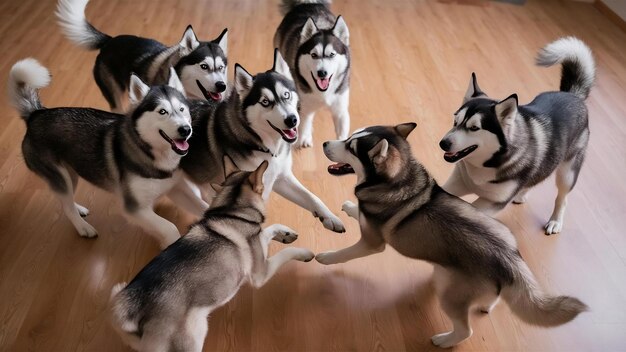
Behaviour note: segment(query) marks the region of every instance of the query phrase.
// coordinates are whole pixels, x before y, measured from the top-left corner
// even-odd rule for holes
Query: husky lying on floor
[[[406,138],[416,125],[409,123],[395,126],[375,126],[359,130],[346,140],[324,142],[324,152],[331,161],[351,164],[358,177],[355,189],[358,205],[348,202],[344,203],[343,210],[360,223],[361,239],[354,245],[345,249],[317,254],[316,259],[323,264],[336,264],[383,251],[387,243],[401,254],[411,258],[425,260],[435,265],[434,280],[441,307],[452,321],[453,331],[432,336],[432,342],[439,347],[451,347],[470,337],[472,333],[469,320],[469,312],[472,306],[489,313],[501,295],[514,313],[528,323],[543,326],[557,326],[570,321],[588,307],[574,297],[549,295],[541,291],[531,272],[518,251],[515,239],[507,227],[460,199],[445,192],[413,157]]]
[[[472,204],[489,214],[496,213],[512,201],[519,204],[525,202],[527,190],[548,178],[556,169],[556,183],[558,190],[553,212],[545,227],[545,233],[549,235],[561,232],[568,194],[575,185],[583,163],[589,138],[588,113],[585,102],[595,79],[595,63],[590,49],[581,41],[572,37],[560,39],[548,45],[539,52],[537,63],[542,66],[549,66],[559,63],[563,64],[560,92],[546,92],[539,94],[530,104],[519,106],[516,94],[501,101],[491,99],[479,88],[474,73],[462,105],[454,115],[454,125],[441,141],[439,146],[445,151],[444,160],[456,163],[453,173],[443,187],[447,191],[457,196],[473,193],[480,197]]]
[[[128,285],[124,283],[116,285],[112,290],[111,299],[112,322],[115,329],[126,343],[138,351],[201,351],[208,329],[207,318],[210,313],[230,301],[244,283],[248,281],[255,287],[261,287],[273,276],[280,267],[290,260],[309,261],[315,256],[309,249],[289,247],[268,258],[268,244],[273,238],[288,244],[298,238],[294,231],[284,225],[274,224],[264,229],[260,228],[265,219],[265,209],[263,197],[263,175],[269,164],[264,160],[254,172],[238,171],[230,158],[224,157],[225,182],[220,186],[211,206],[200,221],[192,226],[188,233],[151,261]]]
[[[227,28],[215,40],[208,42],[199,42],[191,26],[188,26],[180,42],[174,46],[168,47],[154,40],[130,35],[110,36],[101,32],[88,22],[85,17],[85,9],[89,0],[60,0],[56,12],[61,27],[68,38],[76,44],[88,50],[100,50],[93,71],[97,83],[113,112],[122,112],[122,96],[127,89],[131,73],[135,73],[145,82],[150,85],[164,84],[168,81],[170,67],[174,67],[183,84],[186,93],[191,96],[220,102],[227,87]]]
[[[26,123],[27,129],[22,145],[22,151],[27,167],[46,181],[61,202],[65,214],[82,237],[97,237],[97,231],[82,218],[89,214],[88,209],[74,202],[73,197],[79,176],[96,186],[119,195],[123,202],[126,215],[156,238],[163,248],[177,240],[180,236],[176,226],[154,213],[153,206],[156,199],[173,189],[172,198],[181,202],[183,206],[203,202],[181,181],[183,172],[178,169],[181,158],[187,153],[189,146],[187,140],[192,133],[191,120],[182,85],[173,68],[168,85],[149,87],[133,74],[130,79],[130,95],[132,106],[127,116],[89,108],[44,108],[40,102],[38,90],[48,85],[50,80],[49,71],[33,59],[26,59],[16,63],[11,70],[8,84],[10,99]],[[197,206],[188,208],[199,209],[202,205]]]

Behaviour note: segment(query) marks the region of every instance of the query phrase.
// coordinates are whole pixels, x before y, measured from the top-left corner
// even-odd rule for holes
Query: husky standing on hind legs
[[[585,101],[595,80],[595,63],[590,49],[581,41],[573,37],[558,39],[545,47],[538,53],[537,64],[542,67],[562,63],[562,76],[559,92],[543,92],[527,105],[519,105],[515,94],[501,101],[491,99],[479,88],[474,73],[461,106],[454,115],[453,127],[440,142],[440,147],[445,151],[444,160],[456,164],[453,173],[442,188],[458,197],[473,193],[479,197],[473,204],[480,209],[492,215],[511,203],[525,203],[527,190],[548,178],[556,169],[556,183],[558,190],[553,212],[545,227],[546,235],[559,233],[562,229],[567,196],[576,183],[584,158],[589,138],[588,113]]]
[[[187,27],[180,42],[174,46],[168,47],[154,40],[130,35],[121,35],[113,37],[101,32],[88,22],[85,17],[85,8],[89,0],[60,0],[56,12],[60,26],[68,38],[76,44],[86,49],[99,51],[93,71],[96,82],[109,104],[112,112],[122,112],[122,96],[128,88],[131,73],[135,73],[150,86],[164,84],[168,81],[170,67],[174,67],[183,84],[186,93],[191,97],[202,98],[211,101],[221,101],[227,88],[227,28],[215,40],[208,42],[199,42],[191,26]]]

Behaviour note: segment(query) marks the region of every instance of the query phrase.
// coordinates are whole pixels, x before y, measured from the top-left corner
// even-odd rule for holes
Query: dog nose
[[[187,125],[183,125],[178,128],[178,132],[180,136],[184,138],[190,135],[191,133],[191,127]]]
[[[286,126],[290,128],[292,128],[296,126],[298,121],[298,117],[296,115],[292,114],[288,116],[287,116],[284,121]]]
[[[327,141],[323,143],[323,147],[326,148],[328,146],[329,142]]]
[[[215,83],[215,87],[217,91],[218,92],[222,92],[226,90],[226,85],[223,81],[219,81]]]
[[[319,78],[325,78],[327,74],[327,71],[325,70],[318,70],[317,73]]]
[[[449,151],[451,147],[452,143],[447,139],[442,139],[439,144],[440,148],[445,151]]]

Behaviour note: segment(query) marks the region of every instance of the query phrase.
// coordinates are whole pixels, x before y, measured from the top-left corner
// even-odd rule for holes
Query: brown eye
[[[319,56],[315,53],[311,53],[311,57],[314,59],[317,59],[318,57]]]
[[[206,70],[208,69],[208,65],[206,64],[202,64],[200,65],[201,69]]]
[[[479,129],[478,127],[474,126],[468,128],[470,129],[468,130],[473,131],[478,131]]]

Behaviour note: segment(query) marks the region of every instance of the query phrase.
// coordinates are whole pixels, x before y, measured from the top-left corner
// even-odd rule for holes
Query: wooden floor
[[[472,315],[474,336],[456,349],[462,351],[626,351],[626,112],[626,35],[588,3],[530,0],[525,6],[479,1],[383,1],[335,0],[334,11],[344,15],[350,29],[353,61],[351,112],[353,127],[414,121],[419,125],[410,138],[415,154],[442,183],[453,167],[444,161],[437,142],[451,125],[452,115],[460,103],[472,71],[477,73],[481,87],[496,98],[518,93],[522,102],[529,102],[537,92],[558,88],[559,68],[536,68],[532,62],[538,48],[562,35],[576,35],[592,47],[598,64],[597,83],[588,100],[592,133],[586,164],[571,198],[562,235],[544,237],[541,227],[550,215],[556,190],[551,179],[533,190],[526,205],[510,207],[498,216],[516,234],[520,249],[542,286],[551,292],[577,295],[592,309],[561,328],[543,329],[522,324],[503,303],[489,316]],[[79,186],[77,200],[91,209],[90,222],[101,234],[94,240],[80,238],[43,182],[27,170],[19,148],[26,127],[3,97],[0,103],[0,351],[121,351],[126,349],[105,320],[105,308],[112,285],[131,278],[159,251],[154,241],[123,219],[118,202],[111,196],[84,183]],[[244,287],[230,303],[213,313],[204,350],[271,351],[436,350],[430,343],[430,336],[451,328],[433,293],[430,264],[408,260],[390,249],[381,254],[328,268],[317,263],[290,263],[261,290]],[[272,36],[280,20],[277,1],[236,0],[160,1],[92,0],[86,14],[96,27],[109,34],[133,34],[152,37],[170,44],[178,41],[186,25],[191,22],[202,40],[215,38],[225,26],[229,28],[230,71],[237,61],[251,72],[269,69],[272,58]],[[41,94],[45,106],[83,106],[108,108],[90,74],[96,54],[78,49],[62,36],[52,14],[56,3],[50,0],[3,0],[0,5],[0,77],[5,80],[14,61],[32,55],[50,69],[54,80]],[[334,136],[329,114],[321,112],[316,120],[315,148],[295,153],[295,174],[337,214],[344,199],[353,199],[354,176],[332,177],[325,172],[328,162],[320,151],[321,142]],[[309,213],[274,195],[269,203],[269,222],[281,222],[298,230],[301,236],[296,244],[318,252],[346,246],[359,239],[357,224],[341,214],[348,231],[343,236],[327,231]],[[175,222],[183,232],[194,219],[163,200],[157,211]],[[0,84],[0,96],[6,96],[5,84]],[[273,253],[284,246],[274,242]]]

